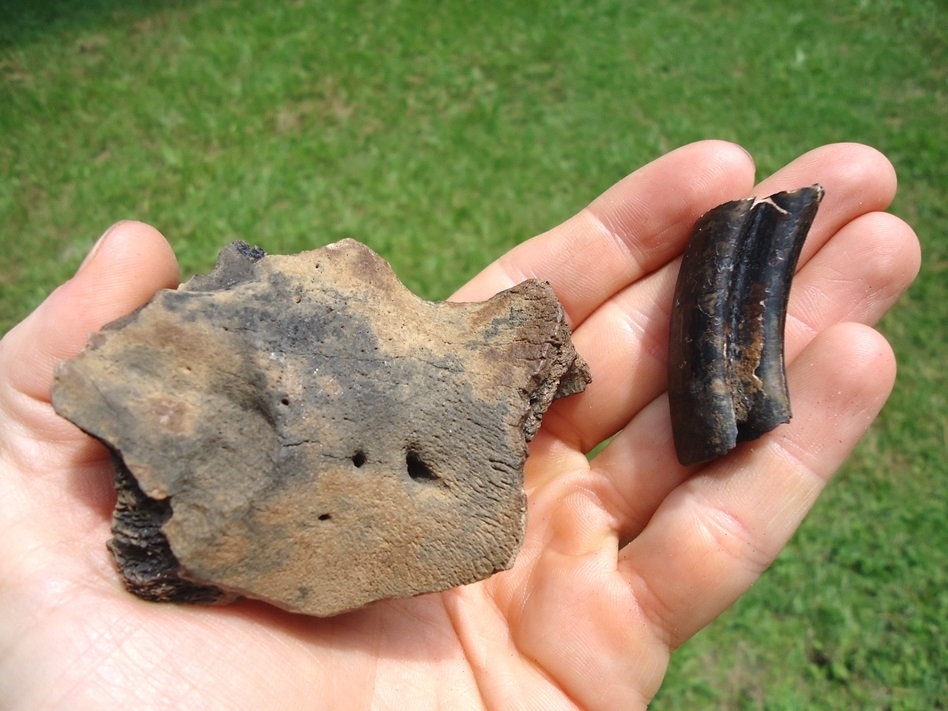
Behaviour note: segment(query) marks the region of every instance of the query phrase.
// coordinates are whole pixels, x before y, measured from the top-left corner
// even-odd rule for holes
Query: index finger
[[[630,174],[572,218],[557,227],[523,243],[493,262],[452,297],[456,301],[480,301],[532,277],[550,282],[565,309],[569,323],[574,328],[614,294],[673,259],[683,249],[697,217],[722,202],[747,195],[754,185],[754,166],[749,154],[737,145],[723,141],[709,140],[688,145],[669,153]]]

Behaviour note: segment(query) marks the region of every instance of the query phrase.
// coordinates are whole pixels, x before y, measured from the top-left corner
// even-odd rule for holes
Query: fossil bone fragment
[[[696,224],[682,262],[674,297],[670,332],[668,370],[669,400],[676,453],[682,465],[702,463],[727,453],[740,442],[752,440],[789,421],[791,414],[784,364],[784,331],[791,283],[799,255],[824,191],[816,185],[759,199],[750,198],[726,203],[705,213]]]
[[[588,367],[573,348],[562,308],[547,283],[529,280],[482,303],[427,302],[409,293],[381,257],[357,242],[348,240],[294,256],[268,255],[241,242],[225,247],[213,272],[156,295],[148,305],[94,334],[86,350],[57,369],[52,400],[58,412],[107,445],[115,462],[118,497],[109,545],[129,590],[151,600],[220,603],[243,597],[263,599],[284,609],[327,617],[380,599],[410,596],[481,580],[511,565],[525,533],[525,500],[522,483],[527,447],[552,399],[581,391],[589,381]]]

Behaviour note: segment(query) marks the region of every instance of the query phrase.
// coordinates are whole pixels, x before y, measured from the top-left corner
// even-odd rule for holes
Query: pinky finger
[[[660,506],[642,533],[620,552],[619,567],[656,631],[673,650],[734,603],[756,580],[778,554],[812,506],[820,492],[871,424],[891,391],[895,375],[895,358],[883,337],[866,326],[848,323],[831,327],[816,337],[793,363],[789,373],[794,405],[793,422],[715,462],[675,489]]]

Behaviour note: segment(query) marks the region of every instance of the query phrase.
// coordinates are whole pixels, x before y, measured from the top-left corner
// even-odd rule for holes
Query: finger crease
[[[678,615],[677,611],[665,603],[662,598],[645,577],[631,570],[627,574],[628,585],[634,590],[634,597],[640,613],[648,620],[650,629],[661,644],[671,651],[677,646],[677,637],[674,633],[676,626],[674,621]]]
[[[714,546],[714,552],[728,556],[732,560],[756,575],[761,573],[772,563],[773,557],[756,544],[758,537],[738,516],[701,495],[694,492],[696,503],[695,525],[704,535],[707,542]]]
[[[591,208],[587,208],[586,211],[594,228],[615,245],[624,261],[632,266],[624,276],[626,282],[633,281],[639,278],[644,272],[639,251],[632,247],[632,236],[623,234],[613,229]]]

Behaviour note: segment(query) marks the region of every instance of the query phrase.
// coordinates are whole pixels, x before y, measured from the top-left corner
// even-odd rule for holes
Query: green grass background
[[[176,248],[185,276],[210,269],[219,246],[240,237],[274,252],[294,252],[353,235],[383,254],[413,291],[440,299],[517,242],[562,221],[637,166],[689,141],[715,136],[740,142],[755,155],[761,176],[817,144],[860,140],[882,149],[898,168],[901,192],[892,210],[914,225],[923,243],[925,265],[917,284],[881,326],[901,358],[897,388],[883,415],[777,562],[741,602],[677,653],[654,708],[945,708],[948,703],[948,658],[943,637],[948,610],[948,489],[945,365],[948,154],[948,10],[942,0],[835,2],[712,2],[638,3],[627,0],[458,2],[321,0],[153,2],[142,0],[37,0],[28,8],[0,0],[0,333],[12,326],[73,271],[97,236],[118,218],[137,218],[158,226]]]

